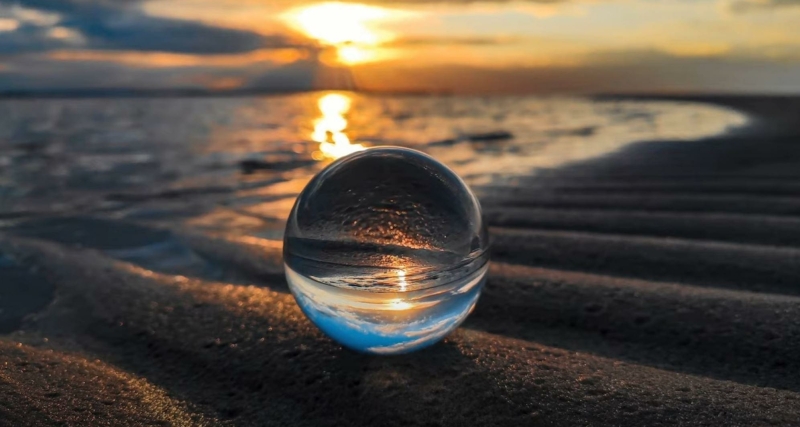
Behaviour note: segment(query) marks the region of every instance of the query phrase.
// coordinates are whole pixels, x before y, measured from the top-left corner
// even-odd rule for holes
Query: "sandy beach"
[[[90,425],[473,426],[657,426],[661,425],[796,426],[800,421],[800,128],[796,122],[800,99],[789,97],[694,97],[698,100],[739,110],[754,120],[747,128],[696,141],[637,142],[599,157],[574,162],[507,183],[474,186],[490,226],[493,253],[488,282],[476,309],[466,323],[444,341],[420,352],[396,357],[369,356],[346,350],[323,335],[304,317],[285,286],[280,240],[270,230],[282,230],[282,222],[250,206],[242,216],[215,211],[198,220],[177,223],[161,220],[162,210],[138,208],[155,202],[187,217],[201,205],[191,192],[116,193],[90,211],[71,207],[62,214],[22,209],[4,211],[0,231],[0,333],[0,426]],[[273,206],[277,192],[257,194],[257,182],[245,197],[261,197],[262,206]],[[203,205],[219,193],[205,192]],[[259,228],[260,234],[240,232]]]

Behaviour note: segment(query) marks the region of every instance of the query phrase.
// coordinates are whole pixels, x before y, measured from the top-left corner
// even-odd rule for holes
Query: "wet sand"
[[[511,185],[476,188],[491,226],[494,255],[489,280],[476,310],[461,329],[434,347],[407,356],[381,357],[356,354],[328,340],[301,315],[283,280],[280,242],[194,228],[170,229],[108,217],[34,218],[0,231],[0,275],[3,279],[0,354],[0,425],[423,425],[560,425],[724,425],[728,426],[797,425],[800,415],[800,128],[791,121],[800,113],[800,101],[790,98],[704,98],[745,111],[761,120],[746,132],[695,142],[652,142],[636,144],[605,157],[549,171]]]

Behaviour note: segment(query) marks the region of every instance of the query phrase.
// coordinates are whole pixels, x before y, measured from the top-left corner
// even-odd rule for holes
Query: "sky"
[[[94,89],[182,89],[282,91],[287,90],[343,89],[397,92],[508,93],[800,93],[800,0],[535,0],[521,1],[419,0],[344,2],[269,0],[0,0],[0,91],[40,91]]]

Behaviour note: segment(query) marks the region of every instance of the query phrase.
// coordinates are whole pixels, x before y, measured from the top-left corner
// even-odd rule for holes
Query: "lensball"
[[[406,148],[384,147],[359,152],[335,161],[312,179],[298,197],[289,217],[284,238],[284,256],[287,281],[300,308],[315,325],[331,338],[354,350],[379,354],[405,353],[434,344],[454,330],[469,314],[478,300],[488,268],[488,236],[478,200],[464,182],[450,169],[426,154]]]

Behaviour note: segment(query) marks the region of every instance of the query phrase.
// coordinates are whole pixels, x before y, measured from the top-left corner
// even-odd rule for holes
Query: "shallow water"
[[[420,149],[448,165],[473,185],[500,181],[608,153],[635,141],[670,139],[692,140],[717,134],[747,124],[746,116],[726,108],[689,102],[596,100],[585,98],[401,96],[371,96],[344,94],[346,105],[324,106],[325,93],[311,93],[283,96],[238,98],[34,100],[0,100],[0,215],[7,217],[24,214],[110,212],[137,219],[193,218],[207,225],[215,219],[197,217],[217,205],[281,221],[291,207],[291,199],[329,159],[318,161],[321,142],[343,139],[366,146],[395,145]]]
[[[430,154],[457,172],[474,188],[487,183],[512,182],[517,177],[615,151],[631,142],[660,139],[694,140],[746,126],[748,117],[731,109],[706,104],[668,101],[620,101],[583,98],[402,96],[370,96],[342,93],[309,93],[284,96],[229,98],[89,99],[0,100],[0,230],[103,251],[108,255],[155,271],[237,281],[241,273],[208,261],[180,243],[183,231],[240,237],[261,242],[282,239],[286,218],[298,194],[312,176],[332,161],[319,153],[324,145],[344,142],[366,146],[395,145],[414,148]]]

